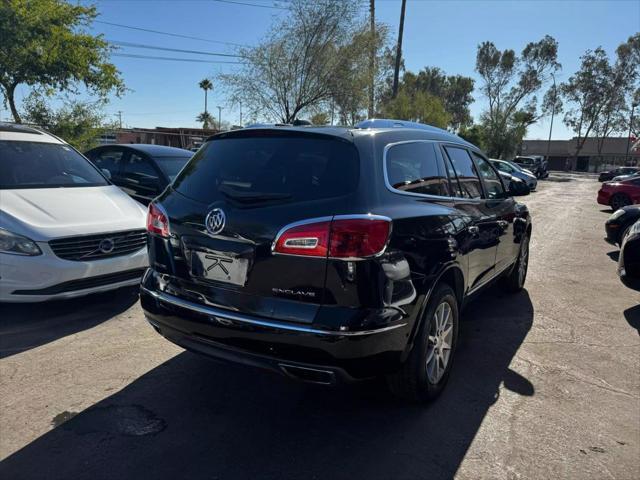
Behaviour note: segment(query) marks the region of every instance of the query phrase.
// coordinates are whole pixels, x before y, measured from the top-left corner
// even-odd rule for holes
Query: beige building
[[[597,172],[624,165],[635,166],[640,165],[640,149],[633,138],[629,143],[629,156],[627,152],[628,137],[588,138],[576,158],[575,154],[579,139],[575,137],[569,140],[552,140],[549,144],[548,140],[524,140],[521,149],[521,155],[537,155],[548,156],[550,170],[571,170]]]

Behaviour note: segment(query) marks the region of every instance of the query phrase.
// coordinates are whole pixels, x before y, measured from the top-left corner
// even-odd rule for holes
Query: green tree
[[[205,111],[201,113],[196,117],[196,121],[201,122],[203,125],[203,129],[209,129],[211,125],[215,125],[215,121],[211,114]]]
[[[97,145],[99,136],[108,130],[115,129],[115,125],[105,125],[105,116],[102,109],[104,102],[100,101],[94,102],[87,102],[71,99],[62,99],[63,106],[58,109],[52,108],[48,102],[49,98],[41,94],[33,92],[24,100],[22,111],[25,122],[37,125],[62,138],[80,151],[85,151]]]
[[[22,121],[15,102],[15,92],[18,84],[41,88],[45,91],[55,90],[76,93],[81,85],[90,93],[105,98],[112,91],[121,96],[125,88],[119,73],[115,66],[109,62],[111,48],[101,35],[94,36],[84,31],[97,15],[96,7],[88,7],[59,0],[3,0],[0,4],[0,88],[16,122]]]
[[[388,28],[383,24],[377,24],[373,34],[369,25],[363,23],[361,27],[355,30],[352,35],[352,39],[346,44],[338,48],[336,54],[339,60],[336,72],[333,78],[331,101],[338,114],[339,122],[344,125],[353,125],[367,117],[371,91],[371,64],[370,53],[372,49],[376,53],[374,79],[374,112],[375,110],[375,90],[379,88],[384,77],[392,72],[390,63],[384,61],[384,56],[388,35]]]
[[[483,126],[480,124],[475,124],[463,127],[458,131],[458,135],[465,140],[473,144],[483,150],[486,148],[485,143],[485,132]]]
[[[358,17],[359,0],[327,0],[320,2],[309,2],[305,0],[293,0],[288,3],[289,14],[274,24],[264,41],[256,47],[239,50],[245,62],[239,73],[223,74],[219,77],[227,90],[232,103],[247,105],[249,116],[263,117],[290,124],[305,112],[312,111],[330,100],[335,90],[335,77],[340,75],[340,70],[344,64],[337,52],[352,41]]]
[[[577,157],[591,134],[607,137],[613,131],[622,130],[622,124],[629,121],[619,117],[620,112],[628,109],[628,102],[632,101],[634,91],[640,79],[640,33],[636,33],[616,49],[616,61],[612,64],[606,52],[600,47],[585,52],[581,59],[580,69],[569,78],[561,87],[564,98],[569,107],[565,112],[564,123],[576,133],[578,140],[573,156]]]
[[[327,112],[321,111],[312,115],[310,118],[311,123],[315,125],[328,125],[330,122],[330,116]]]
[[[451,117],[448,127],[455,131],[471,124],[471,116],[469,107],[474,99],[472,95],[474,88],[474,81],[472,78],[460,75],[446,75],[444,71],[437,67],[425,67],[415,76],[414,87],[418,90],[433,95],[442,99],[445,108]]]
[[[451,115],[447,112],[441,99],[430,94],[419,91],[411,95],[408,92],[401,88],[396,98],[388,100],[383,107],[383,116],[390,118],[413,121],[427,124],[442,128],[446,128],[451,120]]]
[[[514,146],[520,143],[527,126],[536,121],[537,100],[535,96],[551,73],[559,69],[560,65],[557,61],[557,42],[549,35],[539,41],[527,44],[518,57],[511,48],[500,52],[492,42],[483,42],[478,47],[476,59],[476,70],[482,79],[481,91],[487,99],[488,109],[482,114],[482,121],[485,132],[486,150],[490,156],[498,158],[513,153]]]

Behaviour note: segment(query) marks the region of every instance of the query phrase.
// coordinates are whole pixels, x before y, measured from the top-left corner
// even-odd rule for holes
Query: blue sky
[[[406,68],[415,72],[425,66],[438,66],[449,74],[461,74],[476,77],[474,66],[477,45],[486,39],[494,42],[499,49],[512,48],[518,52],[528,43],[549,34],[559,41],[559,61],[564,65],[558,79],[564,80],[578,68],[580,55],[586,50],[602,46],[612,57],[617,46],[640,29],[640,1],[472,1],[408,0],[407,5],[403,51]],[[216,41],[253,45],[260,41],[274,18],[286,14],[284,10],[241,5],[211,0],[104,0],[95,2],[100,13],[98,20],[204,38]],[[114,99],[108,107],[108,112],[113,115],[121,109],[125,126],[147,127],[162,126],[198,126],[195,117],[203,108],[203,93],[196,85],[202,78],[237,68],[232,65],[192,63],[113,57],[131,91],[121,99]],[[196,40],[177,38],[132,30],[96,23],[92,29],[109,40],[140,43],[157,46],[213,52],[232,53],[233,46]],[[376,0],[376,17],[389,25],[395,39],[399,22],[400,0]],[[209,111],[217,115],[217,105],[223,106],[222,118],[232,123],[238,123],[239,112],[229,108],[221,88],[215,88],[209,99]],[[138,49],[126,47],[122,53],[206,59],[213,57]],[[547,138],[549,125],[547,121],[542,121],[529,129],[528,138]],[[568,138],[573,135],[559,122],[555,122],[553,138]],[[477,89],[471,113],[477,117],[485,104]],[[286,1],[262,0],[236,0],[265,6],[286,5]],[[23,95],[28,92],[24,87],[19,93]]]

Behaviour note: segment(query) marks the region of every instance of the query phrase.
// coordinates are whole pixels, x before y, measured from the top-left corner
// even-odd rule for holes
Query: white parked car
[[[110,182],[92,163],[63,141],[47,133],[25,126],[0,123],[0,302],[31,302],[73,297],[137,284],[148,264],[146,245],[146,209]]]
[[[617,176],[612,179],[611,182],[619,182],[631,179],[633,178],[640,177],[640,172],[634,172],[636,173],[621,175]]]

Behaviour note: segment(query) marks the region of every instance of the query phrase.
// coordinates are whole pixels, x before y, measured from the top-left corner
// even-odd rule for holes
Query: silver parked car
[[[503,172],[524,181],[532,192],[537,188],[537,180],[536,176],[532,173],[528,172],[524,169],[509,162],[503,160],[495,159],[490,159],[491,163],[501,172]]]
[[[73,297],[137,284],[148,264],[146,245],[146,209],[108,181],[93,164],[74,149],[56,137],[39,130],[18,125],[0,123],[0,302],[31,302]]]

